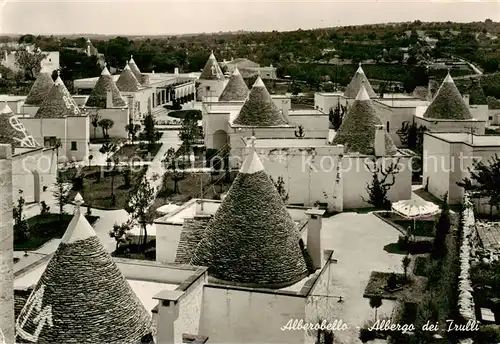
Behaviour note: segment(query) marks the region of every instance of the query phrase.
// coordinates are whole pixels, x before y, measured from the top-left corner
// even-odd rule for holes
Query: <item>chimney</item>
[[[179,299],[185,293],[177,290],[164,290],[152,298],[159,300],[158,307],[158,313],[156,321],[157,335],[156,343],[169,344],[174,344],[177,342],[175,336],[175,327],[174,325],[179,316]]]
[[[113,108],[112,93],[111,91],[107,91],[106,104],[106,108]]]
[[[179,68],[177,67],[175,67],[174,72],[175,75],[178,75],[179,73]]]
[[[198,215],[203,215],[204,213],[204,203],[202,199],[200,199],[196,200],[195,216]]]
[[[385,129],[383,125],[375,125],[374,156],[379,157],[385,156],[386,152],[385,151]]]
[[[318,208],[313,208],[306,211],[305,214],[308,215],[307,240],[307,250],[312,261],[313,267],[315,269],[320,269],[323,265],[323,253],[321,241],[322,217],[325,211]]]
[[[13,210],[12,206],[13,202],[12,189],[12,148],[10,144],[0,144],[0,180],[3,180],[0,184],[0,277],[0,330],[3,335],[3,339],[5,343],[15,343],[15,337],[14,330],[15,326],[14,307],[13,263],[13,218],[12,214]]]

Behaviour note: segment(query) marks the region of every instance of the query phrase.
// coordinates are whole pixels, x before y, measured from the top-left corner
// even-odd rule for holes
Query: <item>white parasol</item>
[[[413,198],[409,200],[404,200],[396,202],[392,204],[392,210],[404,217],[410,219],[414,219],[414,231],[416,224],[416,219],[429,216],[435,215],[440,212],[440,207],[434,203],[426,201],[419,197],[417,198]]]
[[[156,209],[157,212],[164,214],[168,214],[174,211],[180,207],[176,204],[170,203],[167,204],[162,206]]]

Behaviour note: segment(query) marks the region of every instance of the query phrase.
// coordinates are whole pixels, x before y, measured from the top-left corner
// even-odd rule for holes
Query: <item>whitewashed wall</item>
[[[113,120],[114,124],[112,128],[107,132],[111,138],[127,138],[128,134],[125,128],[125,126],[129,124],[129,108],[120,109],[122,108],[102,109],[92,108],[88,108],[88,112],[91,118],[96,112],[99,116],[99,120],[105,119],[109,119]],[[96,138],[103,138],[103,132],[101,127],[98,127],[96,131]],[[89,131],[94,137],[94,128],[90,120],[88,124]]]
[[[34,106],[23,104],[22,109],[21,107],[21,112],[26,115],[32,117],[35,115],[39,108],[38,106]]]
[[[291,125],[296,126],[302,125],[304,129],[304,138],[325,138],[325,141],[328,137],[329,131],[329,116],[326,114],[321,114],[317,113],[307,114],[302,111],[290,111],[289,115],[288,117]]]
[[[65,153],[66,151],[66,157],[71,160],[80,161],[86,160],[89,154],[90,130],[90,120],[89,116],[75,116],[73,117],[67,117],[67,134],[66,139],[67,143]],[[77,150],[71,150],[71,142],[76,140],[77,146]]]
[[[478,119],[476,120],[487,122],[488,120],[488,105],[470,105],[469,108],[473,118]]]
[[[361,208],[371,207],[373,206],[363,200],[368,198],[367,186],[372,184],[373,178],[373,174],[365,165],[365,161],[368,161],[366,157],[360,157],[344,156],[342,163],[343,195],[343,208]],[[395,175],[395,183],[390,188],[388,194],[389,199],[394,202],[411,198],[411,180],[412,174],[410,168],[411,161],[409,157],[399,157],[399,164],[401,168],[399,173]],[[387,167],[392,163],[396,163],[398,158],[387,157],[376,161],[378,165]]]
[[[184,292],[185,293],[181,298],[179,302],[179,314],[178,319],[174,322],[175,343],[182,344],[182,334],[202,335],[206,335],[199,332],[202,313],[204,294],[204,286],[206,282],[206,275],[202,275],[187,288]]]
[[[265,293],[253,291],[205,286],[203,300],[203,307],[199,334],[209,337],[210,343],[242,343],[271,343],[304,344],[304,331],[282,331],[281,327],[285,326],[290,319],[305,319],[305,297],[283,295],[273,292]]]
[[[397,147],[401,147],[402,145],[400,137],[396,132],[401,129],[404,122],[413,123],[413,119],[416,112],[416,107],[394,107],[392,108],[384,104],[374,101],[373,103],[377,113],[387,131],[387,123],[389,123],[389,133]]]
[[[319,110],[323,112],[328,114],[331,108],[335,108],[339,101],[341,105],[346,105],[347,99],[340,93],[315,93],[314,98],[314,107]]]
[[[200,84],[197,91],[197,99],[201,100],[206,97],[210,100],[214,100],[218,98],[222,92],[228,80],[197,80]],[[210,87],[210,91],[208,93],[206,90],[207,85]]]
[[[32,202],[49,201],[52,197],[52,191],[56,178],[56,152],[52,149],[39,149],[35,150],[27,151],[13,156],[13,183],[14,201],[18,200],[18,191],[23,189],[23,197],[28,203]],[[43,191],[43,186],[47,186],[47,190]]]

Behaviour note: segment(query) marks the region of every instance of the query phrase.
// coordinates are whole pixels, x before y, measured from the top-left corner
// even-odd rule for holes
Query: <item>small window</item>
[[[71,141],[71,149],[72,151],[76,151],[77,149],[77,142],[75,141]]]
[[[387,132],[391,131],[390,130],[390,125],[389,121],[387,121],[386,126]]]
[[[491,120],[489,121],[493,120],[493,116],[489,116],[488,119],[489,120]]]

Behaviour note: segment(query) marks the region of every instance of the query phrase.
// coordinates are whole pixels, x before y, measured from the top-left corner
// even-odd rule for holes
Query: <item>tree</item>
[[[500,200],[500,159],[497,154],[485,163],[481,161],[475,161],[472,168],[469,168],[470,177],[463,178],[462,182],[456,183],[467,191],[472,192],[474,197],[483,198],[487,198],[490,208],[490,216],[494,207],[499,210]]]
[[[68,203],[69,203],[69,195],[71,188],[68,187],[64,180],[61,176],[57,176],[55,185],[56,189],[53,191],[53,195],[56,200],[59,207],[59,213],[61,219],[64,212],[64,205]]]
[[[408,256],[403,257],[402,262],[402,266],[404,270],[405,281],[406,279],[407,281],[407,271],[410,264],[411,263],[411,259],[409,255],[406,255]]]
[[[335,110],[331,110],[332,112],[332,120],[333,128],[334,130],[338,130],[340,128],[342,121],[342,117],[341,112],[342,110],[340,102],[338,102],[336,107]]]
[[[446,252],[446,245],[445,243],[447,234],[449,233],[451,225],[450,216],[450,211],[447,199],[448,197],[448,193],[444,193],[443,200],[441,204],[441,212],[438,221],[436,225],[436,232],[434,240],[433,255],[437,257],[442,257]]]
[[[30,80],[34,80],[41,69],[41,64],[44,59],[49,55],[39,51],[29,52],[25,50],[21,50],[16,52],[16,65],[24,71],[26,78]]]
[[[111,176],[111,193],[112,205],[115,206],[116,204],[116,197],[114,191],[114,184],[115,176],[119,173],[119,169],[120,169],[118,165],[119,161],[118,157],[114,157],[113,160],[114,165],[113,166],[111,172],[110,170]]]
[[[130,138],[133,145],[135,140],[136,140],[136,136],[139,131],[140,131],[141,127],[139,124],[134,124],[132,120],[130,120],[129,124],[126,125],[125,128],[128,133],[129,137],[129,140]]]
[[[117,151],[118,147],[117,146],[114,142],[104,142],[99,150],[99,151],[101,154],[105,154],[106,156],[106,160],[108,168],[109,170],[111,160],[110,159],[111,154]]]
[[[144,127],[145,137],[149,144],[148,147],[153,147],[156,142],[157,138],[157,135],[155,129],[155,120],[152,114],[150,112],[144,119]]]
[[[13,214],[14,224],[13,228],[14,234],[14,241],[17,243],[22,243],[27,240],[29,235],[28,230],[29,230],[27,221],[24,217],[23,213],[25,202],[23,195],[23,190],[19,189],[19,195],[17,203],[13,209]]]
[[[181,149],[183,153],[189,155],[194,144],[201,138],[202,134],[200,129],[198,125],[198,119],[195,113],[187,112],[181,123],[181,128],[179,132],[179,138],[182,142]]]
[[[371,308],[375,309],[375,315],[374,317],[376,322],[377,320],[377,315],[378,309],[382,304],[382,298],[378,296],[372,296],[374,297],[370,297],[369,302]]]
[[[131,241],[127,234],[131,232],[130,231],[132,226],[132,222],[133,221],[129,220],[128,221],[123,223],[119,226],[116,222],[113,226],[113,228],[109,233],[110,237],[115,239],[116,241],[116,245],[115,250],[116,250],[122,245],[129,243]]]
[[[94,128],[94,138],[96,138],[96,132],[98,125],[99,127],[100,116],[97,114],[95,114],[91,116],[91,123]]]
[[[164,160],[164,163],[166,167],[167,173],[174,182],[173,192],[176,194],[180,193],[178,185],[180,181],[185,178],[185,168],[184,157],[178,157],[173,146],[167,152],[166,156]]]
[[[137,222],[141,227],[144,234],[142,242],[144,249],[147,242],[147,225],[153,224],[154,218],[154,211],[151,210],[151,206],[155,198],[156,193],[155,189],[147,178],[144,178],[136,189],[130,191],[130,202],[125,209],[131,216],[134,222]]]
[[[396,162],[392,161],[385,168],[383,161],[384,158],[380,159],[372,158],[369,162],[365,162],[365,165],[372,174],[372,183],[367,185],[366,189],[368,193],[368,199],[362,198],[363,200],[378,209],[389,210],[391,209],[391,202],[388,198],[388,192],[395,183],[396,177],[400,170],[399,162],[401,161],[399,157]]]
[[[295,131],[295,136],[298,138],[303,138],[305,137],[305,133],[304,129],[302,125],[299,125]]]
[[[282,176],[279,176],[275,182],[271,176],[271,179],[284,203],[285,203],[288,201],[289,197],[289,195],[285,188],[285,184],[284,180]]]
[[[98,124],[102,129],[103,133],[103,137],[106,139],[109,139],[109,129],[111,129],[114,125],[114,121],[110,119],[104,118],[106,119],[101,119],[98,123]]]

